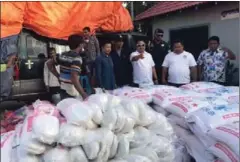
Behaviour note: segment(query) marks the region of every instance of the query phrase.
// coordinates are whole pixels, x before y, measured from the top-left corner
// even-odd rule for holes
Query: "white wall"
[[[240,43],[239,42],[239,18],[232,19],[226,20],[221,20],[221,12],[227,10],[231,9],[235,9],[239,7],[239,2],[222,2],[210,8],[209,7],[205,9],[201,9],[200,5],[198,10],[184,11],[172,14],[169,14],[169,16],[162,16],[154,18],[153,23],[153,32],[156,28],[160,28],[164,30],[164,39],[165,41],[169,41],[169,31],[172,29],[176,29],[194,26],[204,25],[208,24],[209,26],[209,36],[215,35],[220,37],[221,45],[227,47],[233,51],[237,56],[238,60],[240,54],[239,47]]]

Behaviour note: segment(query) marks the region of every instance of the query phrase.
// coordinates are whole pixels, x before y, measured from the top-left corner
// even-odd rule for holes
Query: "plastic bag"
[[[206,107],[200,109],[191,113],[191,114],[186,116],[186,121],[190,124],[194,124],[194,127],[198,127],[196,128],[199,129],[203,132],[207,132],[209,130],[221,125],[223,125],[227,123],[231,123],[234,122],[239,121],[239,105],[237,104],[233,104],[233,105]]]
[[[124,127],[126,120],[127,117],[124,111],[122,106],[117,106],[119,107],[115,107],[117,115],[117,120],[115,125],[113,131],[117,133],[120,132],[121,132],[121,131]]]
[[[34,109],[34,115],[41,115],[46,114],[44,115],[49,115],[57,117],[59,117],[59,112],[56,107],[49,102],[47,101],[42,101],[39,100],[35,101],[32,105]]]
[[[85,144],[82,146],[85,153],[88,159],[91,160],[96,159],[100,150],[100,146],[99,142],[91,142],[93,143]]]
[[[147,129],[143,127],[137,126],[139,127],[135,127],[134,130],[134,135],[132,141],[130,143],[130,147],[132,148],[136,148],[138,147],[147,145],[148,142],[151,137],[151,132]]]
[[[130,146],[129,140],[127,136],[123,135],[119,135],[118,138],[119,143],[118,145],[117,152],[115,156],[117,158],[121,158],[129,154]]]
[[[85,130],[85,128],[70,124],[64,123],[63,123],[60,128],[59,134],[58,137],[58,143],[59,143],[67,147],[72,147],[81,145],[85,143],[86,128]]]
[[[114,129],[117,122],[118,117],[117,112],[115,108],[110,108],[106,110],[103,115],[103,120],[101,126],[104,127],[108,128],[108,129],[112,130]]]
[[[156,114],[157,113],[153,111],[150,106],[147,105],[141,102],[138,102],[139,114],[139,120],[137,122],[138,125],[143,126],[147,126],[155,122],[157,118]]]
[[[239,157],[229,148],[224,144],[219,142],[216,143],[216,144],[209,148],[207,150],[217,157],[221,159],[225,162],[239,162]]]
[[[79,147],[75,147],[71,148],[70,152],[69,150],[70,162],[88,162],[88,160],[82,148],[83,147],[77,146]]]
[[[43,154],[43,158],[44,162],[66,162],[70,161],[69,151],[66,149],[62,147],[55,147],[57,148],[53,148],[49,150]]]
[[[197,110],[201,108],[206,107],[220,105],[228,105],[228,102],[223,100],[222,98],[212,97],[207,97],[200,99],[195,99],[197,98],[187,100],[179,101],[174,102],[169,105],[166,109],[166,110],[175,115],[180,117],[184,117],[188,114]]]
[[[168,116],[169,121],[172,121],[170,122],[180,126],[185,129],[189,129],[189,127],[187,123],[183,117],[179,117],[172,114]]]
[[[1,161],[4,162],[11,162],[11,158],[12,160],[11,155],[12,147],[14,136],[14,131],[12,131],[5,133],[1,134]]]
[[[148,158],[153,162],[157,162],[158,161],[158,157],[156,152],[152,149],[148,147],[138,147],[140,148],[135,148],[130,150],[130,154],[132,154],[144,156]]]
[[[119,143],[118,138],[115,134],[114,137],[110,150],[110,153],[109,158],[112,158],[116,155],[118,147],[118,141]]]
[[[160,113],[165,116],[168,117],[166,116],[170,115],[170,113],[160,106],[156,105],[152,105],[154,106],[152,107],[156,112]]]
[[[102,110],[97,104],[88,102],[86,103],[89,105],[93,112],[93,117],[92,118],[93,122],[94,122],[99,125],[100,125],[103,119],[103,115]]]
[[[101,108],[102,112],[106,112],[105,111],[107,107],[107,104],[109,100],[109,95],[105,94],[96,94],[89,96],[90,97],[86,100],[89,102],[96,104]]]
[[[234,122],[236,123],[232,123],[217,127],[214,129],[210,130],[207,134],[209,136],[215,139],[220,142],[227,144],[231,150],[232,150],[236,153],[235,154],[239,156],[239,136],[240,138],[239,131],[239,122]]]
[[[126,156],[125,155],[124,159],[129,162],[153,162],[151,160],[144,156],[131,154]]]
[[[135,121],[139,120],[139,116],[140,116],[139,112],[138,103],[139,101],[135,99],[123,99],[121,105],[123,106],[125,113],[134,118],[134,120],[137,120]]]
[[[93,113],[93,112],[89,106],[83,102],[81,102],[75,99],[71,99],[71,104],[69,103],[70,101],[70,99],[64,99],[66,100],[62,100],[57,106],[60,110],[63,115],[67,120],[67,122],[73,124],[85,127],[86,128],[88,128],[88,123],[90,123],[92,119]]]
[[[39,140],[39,141],[47,144],[51,144],[55,142],[56,142],[59,131],[59,122],[58,118],[54,117],[55,116],[45,115],[38,115],[40,116],[36,116],[33,121],[33,133],[37,140]]]

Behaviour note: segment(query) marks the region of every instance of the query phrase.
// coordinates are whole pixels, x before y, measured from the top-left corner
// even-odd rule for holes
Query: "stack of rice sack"
[[[227,162],[234,162],[239,161],[239,110],[239,87],[224,87],[215,83],[198,82],[185,85],[178,89],[176,89],[157,91],[153,95],[153,100],[154,104],[159,106],[169,113],[168,118],[172,124],[177,135],[181,139],[185,142],[185,145],[190,155],[194,157],[197,162],[204,162],[220,160]]]
[[[71,98],[61,101],[56,107],[47,102],[37,101],[33,104],[33,110],[29,112],[23,123],[19,123],[14,131],[2,134],[1,143],[1,161],[8,162],[87,162],[143,162],[167,162],[174,161],[176,152],[173,142],[175,138],[172,127],[164,116],[155,112],[146,104],[138,100],[127,98],[122,99],[116,96],[105,94],[91,95],[86,102]]]

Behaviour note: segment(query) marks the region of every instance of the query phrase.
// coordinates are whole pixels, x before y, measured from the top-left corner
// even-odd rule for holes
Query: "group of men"
[[[173,42],[173,49],[171,52],[169,45],[162,39],[164,32],[160,29],[155,30],[154,38],[149,46],[148,53],[147,50],[146,43],[142,40],[138,40],[136,43],[136,51],[128,51],[123,48],[124,41],[120,36],[112,42],[111,40],[102,42],[100,50],[98,39],[96,37],[90,34],[90,28],[87,27],[83,29],[84,36],[75,35],[71,35],[68,40],[70,51],[55,56],[48,60],[45,67],[55,76],[55,83],[59,82],[61,99],[62,98],[81,96],[84,100],[88,95],[83,88],[79,78],[83,73],[87,75],[90,81],[95,79],[97,84],[95,86],[92,81],[92,86],[99,87],[106,90],[113,90],[118,87],[126,85],[137,87],[144,87],[156,84],[166,84],[178,87],[182,85],[187,84],[193,81],[203,81],[216,82],[220,84],[225,84],[226,78],[225,79],[226,61],[229,59],[235,59],[235,57],[231,51],[225,48],[221,48],[219,39],[216,35],[208,39],[208,49],[204,50],[199,56],[197,62],[192,54],[184,50],[184,46],[182,42],[178,40]],[[60,70],[56,69],[57,65],[60,65]],[[54,49],[51,50],[54,54]]]

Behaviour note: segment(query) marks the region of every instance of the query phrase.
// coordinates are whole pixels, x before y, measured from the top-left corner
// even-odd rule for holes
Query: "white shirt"
[[[155,65],[155,64],[152,58],[151,54],[147,53],[149,52],[144,52],[144,58],[137,61],[132,61],[133,58],[134,57],[140,55],[140,53],[136,51],[136,52],[131,53],[130,57],[130,61],[132,62],[133,68],[133,77],[134,83],[139,84],[140,87],[144,86],[153,85],[153,76],[152,69]]]
[[[46,86],[53,87],[59,87],[60,85],[58,79],[53,75],[55,74],[52,74],[49,70],[47,66],[47,62],[49,61],[46,61],[44,67],[44,82]],[[59,66],[56,66],[57,71],[59,72]]]
[[[176,54],[173,52],[169,52],[171,53],[167,54],[162,65],[163,67],[167,67],[168,69],[168,81],[169,83],[180,84],[185,84],[190,83],[190,67],[192,67],[196,66],[196,62],[192,54],[188,52],[184,51],[180,54]]]

